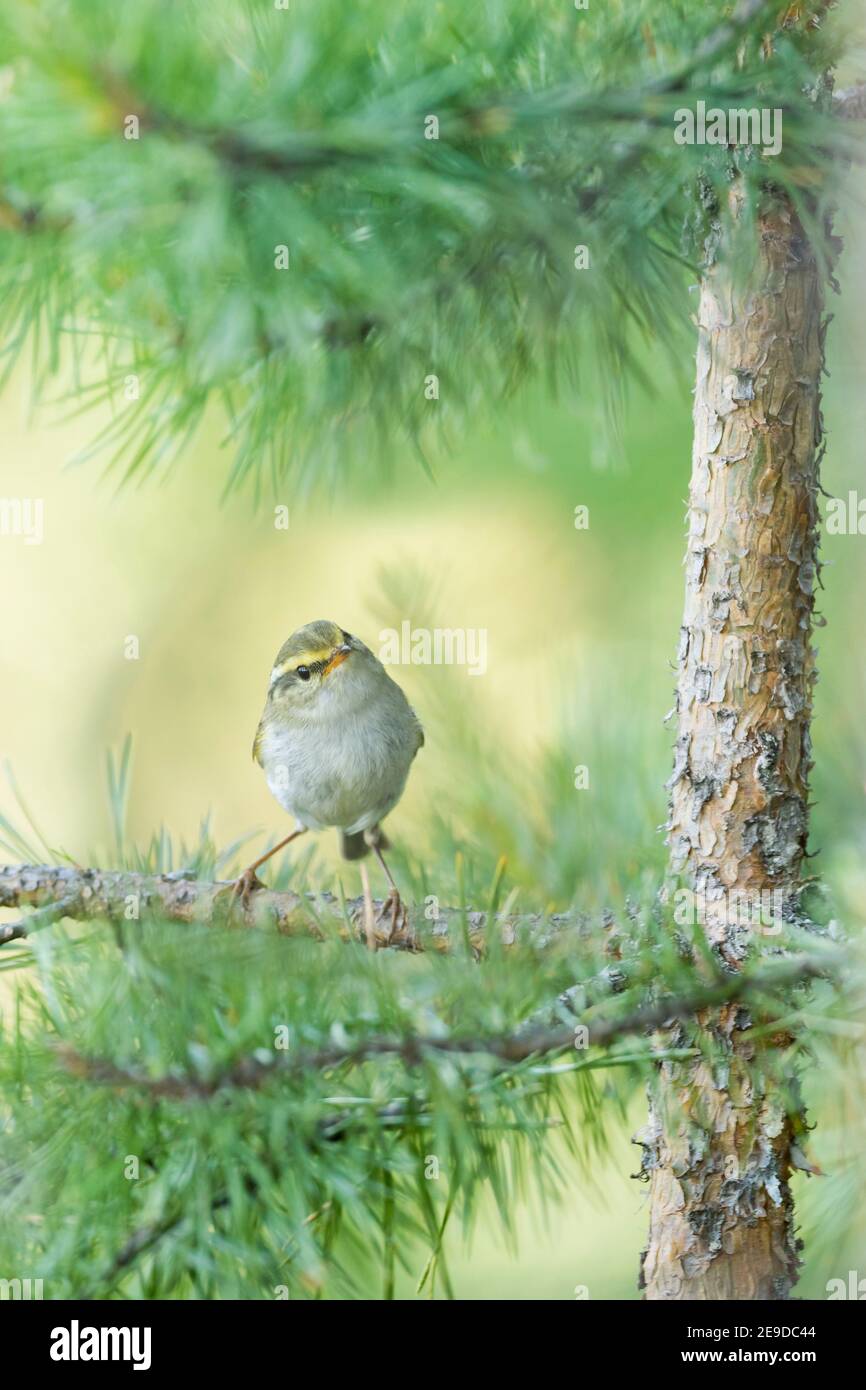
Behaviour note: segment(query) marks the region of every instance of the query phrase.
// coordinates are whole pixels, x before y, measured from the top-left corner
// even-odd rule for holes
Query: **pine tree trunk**
[[[817,492],[821,445],[820,385],[824,336],[822,278],[812,250],[790,205],[776,202],[759,220],[756,265],[748,286],[723,250],[702,279],[684,616],[678,657],[677,736],[668,830],[673,872],[692,888],[707,938],[728,968],[738,968],[753,937],[759,905],[784,917],[796,917],[797,886],[807,842],[811,704],[815,665],[810,639],[817,572]],[[651,1198],[650,1234],[642,1262],[642,1282],[648,1299],[776,1299],[788,1297],[799,1267],[789,1183],[793,1142],[792,1097],[774,1078],[773,1049],[749,1042],[747,1011],[732,1005],[697,1021],[728,1054],[724,1068],[699,1061],[663,1064],[652,1087],[649,1127],[641,1139]]]

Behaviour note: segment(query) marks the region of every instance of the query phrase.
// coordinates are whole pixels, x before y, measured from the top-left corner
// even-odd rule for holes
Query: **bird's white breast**
[[[371,828],[379,823],[400,799],[418,743],[418,721],[400,689],[381,668],[369,670],[358,664],[358,669],[335,672],[316,705],[307,715],[267,719],[261,743],[261,760],[272,795],[299,823],[312,830],[336,827],[352,832]]]

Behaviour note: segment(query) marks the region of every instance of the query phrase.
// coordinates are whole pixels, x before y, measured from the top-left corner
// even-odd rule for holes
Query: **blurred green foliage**
[[[624,73],[650,81],[718,22],[706,6],[653,3],[615,8],[604,44],[561,43],[566,14],[522,63],[527,30],[510,27],[518,8],[530,32],[551,7],[487,2],[455,29],[441,6],[406,9],[395,28],[390,5],[311,7],[308,44],[290,52],[233,5],[208,5],[205,45],[184,8],[101,3],[3,7],[9,51],[25,56],[13,94],[0,97],[9,384],[3,404],[5,492],[46,498],[46,545],[1,549],[0,731],[43,841],[10,829],[23,820],[10,790],[5,851],[12,858],[68,856],[228,873],[260,826],[275,839],[284,824],[247,757],[270,658],[291,628],[331,615],[372,642],[385,625],[483,626],[491,639],[487,678],[444,667],[399,671],[428,729],[428,742],[392,826],[400,880],[414,894],[484,905],[495,891],[521,909],[648,910],[664,868],[662,825],[671,739],[661,720],[671,702],[690,445],[691,334],[688,266],[670,256],[682,233],[682,193],[659,146],[640,172],[643,199],[616,183],[597,226],[611,274],[607,282],[562,280],[573,240],[573,181],[587,173],[561,143],[532,146],[552,210],[501,196],[509,143],[491,129],[469,157],[451,83],[468,83],[483,104],[509,74],[531,133],[539,87],[579,73],[614,98]],[[0,986],[8,1075],[29,1102],[23,1037],[41,1027],[34,1067],[50,1074],[52,1028],[87,1029],[114,1054],[151,1037],[154,1065],[209,1065],[178,1025],[192,1010],[202,1039],[242,1048],[285,1002],[321,1031],[342,983],[342,961],[269,940],[212,944],[156,927],[134,970],[118,985],[110,939],[40,933],[43,990],[14,992],[25,949],[4,953]],[[643,1221],[627,1133],[640,1122],[639,1068],[621,1081],[577,1074],[573,1131],[545,1149],[544,1191],[558,1240],[539,1236],[525,1179],[536,1136],[510,1169],[489,1149],[468,1177],[491,1179],[495,1190],[468,1263],[456,1232],[446,1238],[454,1290],[472,1296],[632,1296]],[[14,1208],[20,1180],[52,1199],[52,1257],[87,1249],[80,1277],[100,1276],[105,1253],[85,1219],[105,1199],[111,1229],[169,1213],[175,1190],[189,1197],[188,1221],[152,1288],[171,1286],[175,1262],[208,1247],[213,1197],[232,1174],[194,1164],[202,1149],[241,1146],[248,1170],[285,1140],[264,1125],[297,1120],[298,1104],[192,1116],[184,1139],[156,1112],[144,1137],[171,1149],[145,1200],[119,1179],[109,1201],[87,1159],[94,1136],[111,1132],[114,1159],[143,1138],[138,1114],[93,1089],[47,1142],[49,1087],[15,1132],[2,1177]],[[866,891],[863,605],[866,571],[862,536],[825,537],[825,614],[816,709],[813,842],[834,913],[855,930]],[[806,1252],[805,1295],[864,1263],[863,1145],[860,1035],[815,1009],[814,1152],[828,1176],[796,1179]],[[831,330],[825,487],[836,496],[860,485],[866,423],[860,229],[851,217],[839,318]],[[88,399],[75,372],[100,364],[92,397],[127,479],[176,455],[182,467],[160,470],[163,488],[110,494],[91,471],[61,472],[60,456],[87,457],[93,426],[74,417],[57,433],[20,419],[19,402],[49,386],[77,405]],[[315,163],[319,115],[344,156],[362,146],[364,173],[325,174],[311,193],[260,178],[240,201],[225,167],[264,166],[289,114],[298,123],[291,157]],[[378,167],[382,142],[435,102],[457,126],[448,176],[464,183],[453,200],[416,150],[392,171]],[[103,47],[117,70],[139,78],[153,108],[172,113],[132,169],[113,122],[127,99],[92,63]],[[228,427],[240,459],[292,511],[289,533],[277,535],[266,507],[218,506],[219,446]],[[379,1237],[368,1197],[392,1205],[404,1157],[388,1148],[374,1174],[348,1163],[340,1178],[358,1233]],[[235,1182],[238,1245],[218,1246],[197,1287],[242,1293],[257,1213]],[[326,837],[273,869],[272,883],[357,889]],[[311,1185],[286,1190],[260,1167],[273,1216],[269,1242],[299,1235],[315,1291],[316,1251],[303,1234]],[[274,244],[273,223],[291,225],[306,278],[303,296],[277,295],[252,251]],[[348,1011],[395,1010],[403,963],[362,962]],[[606,165],[642,152],[660,109],[640,109],[635,143],[613,147],[608,126],[622,119],[613,99],[580,148]],[[419,441],[417,384],[432,355],[458,411],[442,410],[444,430]],[[111,816],[102,814],[102,754],[134,731],[133,791],[125,823],[123,779],[114,775]],[[430,239],[428,290],[458,281],[442,321],[415,310],[411,274]],[[495,977],[504,1003],[466,985],[464,1021],[526,1006],[519,977]],[[280,78],[283,106],[264,110],[249,79],[249,54]],[[235,119],[241,89],[250,148],[227,159],[219,136]],[[147,379],[141,414],[118,409],[118,388],[131,368]],[[395,44],[414,54],[410,86],[381,84]],[[380,444],[379,416],[400,419],[423,446]],[[498,1196],[519,1239],[519,1261],[501,1258]],[[357,1241],[343,1253],[354,1289],[372,1266]],[[500,279],[459,279],[478,257],[493,257]],[[81,1176],[86,1204],[61,1190],[68,1164]],[[101,364],[91,347],[120,324],[137,338],[114,337]],[[538,1118],[532,1092],[508,1101],[530,1125]],[[809,145],[792,121],[788,174]],[[142,635],[142,661],[122,660],[127,633]],[[164,1016],[148,1003],[170,963]],[[529,271],[544,290],[530,306],[519,289]],[[84,344],[70,366],[61,325]],[[483,313],[491,330],[484,352],[472,352]],[[369,434],[350,411],[360,401],[374,416]],[[665,250],[634,234],[652,220]],[[592,1122],[605,1101],[608,1149]],[[379,15],[382,44],[366,42],[371,15]],[[588,507],[589,529],[574,529],[575,506]],[[85,945],[94,966],[77,994]],[[589,768],[589,788],[575,789],[575,766]],[[281,992],[289,948],[298,973]],[[454,990],[446,968],[430,987]],[[252,999],[245,970],[265,982]],[[332,259],[318,266],[324,228]],[[664,323],[665,359],[653,334]]]

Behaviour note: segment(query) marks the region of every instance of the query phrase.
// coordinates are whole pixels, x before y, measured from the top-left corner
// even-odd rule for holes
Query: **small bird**
[[[319,620],[299,628],[280,648],[271,673],[266,703],[253,743],[253,757],[264,770],[271,793],[296,822],[293,832],[247,868],[233,887],[247,905],[250,893],[262,886],[255,871],[279,850],[305,832],[337,827],[344,858],[361,861],[372,849],[386,876],[390,890],[379,919],[391,913],[391,931],[405,914],[398,890],[382,852],[389,845],[380,825],[402,795],[413,759],[424,743],[423,727],[400,687],[390,678],[381,662],[362,641],[331,621]],[[360,863],[365,905],[365,927],[368,944],[375,945],[373,909],[366,864]]]

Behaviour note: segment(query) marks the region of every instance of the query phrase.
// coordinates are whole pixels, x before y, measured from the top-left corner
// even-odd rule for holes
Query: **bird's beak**
[[[322,676],[325,677],[345,661],[352,650],[351,646],[347,644],[343,644],[334,651],[322,671]]]

